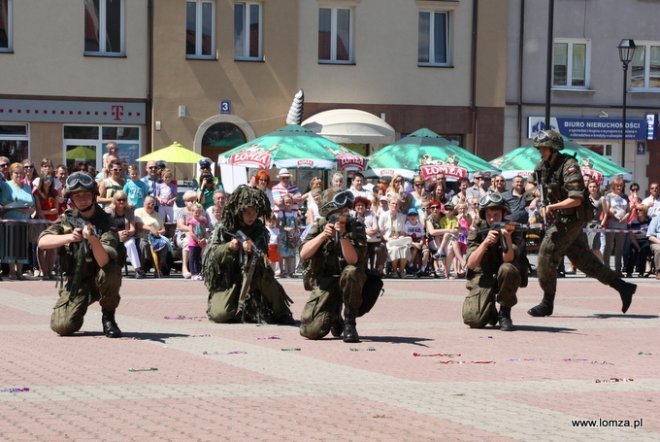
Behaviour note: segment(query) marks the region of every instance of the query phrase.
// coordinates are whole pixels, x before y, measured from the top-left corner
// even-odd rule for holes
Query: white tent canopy
[[[338,143],[373,144],[380,144],[384,145],[393,143],[395,140],[395,132],[393,128],[382,119],[370,113],[364,111],[353,109],[335,109],[318,113],[302,122],[302,126],[307,128],[320,135]]]

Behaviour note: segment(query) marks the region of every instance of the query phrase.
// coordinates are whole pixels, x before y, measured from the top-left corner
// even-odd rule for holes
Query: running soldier
[[[552,226],[548,228],[539,250],[537,267],[539,283],[543,291],[543,297],[540,304],[528,310],[529,315],[539,317],[552,315],[556,291],[557,267],[559,262],[565,254],[581,271],[618,291],[622,302],[621,312],[626,313],[631,304],[637,286],[624,281],[605,265],[590,251],[583,228],[593,215],[579,165],[574,157],[559,152],[564,146],[562,136],[554,130],[545,130],[538,133],[534,140],[534,146],[540,151],[542,159],[535,168],[534,174],[528,178],[528,191],[541,186],[543,190],[542,201],[550,201],[545,207],[546,217],[554,221]]]

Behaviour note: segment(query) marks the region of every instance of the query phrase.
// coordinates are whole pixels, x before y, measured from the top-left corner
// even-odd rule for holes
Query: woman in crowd
[[[439,202],[444,205],[449,201],[449,199],[446,193],[446,184],[442,181],[437,181],[431,186],[430,193],[430,198]]]
[[[371,209],[371,202],[366,197],[356,197],[353,204],[353,211],[352,215],[360,222],[364,224],[367,237],[368,257],[368,268],[377,272],[382,275],[384,270],[384,266],[387,258],[387,251],[380,233],[377,215]]]
[[[54,177],[44,175],[40,177],[39,183],[33,190],[33,196],[35,201],[36,211],[35,218],[51,221],[56,221],[60,213],[58,194],[54,186]],[[57,254],[57,249],[52,249],[46,250],[38,249],[37,254],[37,259],[40,273],[43,280],[49,280],[54,279],[52,272],[54,268]],[[45,223],[39,225],[39,229],[33,230],[34,232],[33,238],[38,238],[36,231],[40,232],[47,227]]]
[[[164,236],[165,232],[165,227],[164,222],[156,210],[156,199],[152,196],[146,196],[144,203],[144,207],[140,208],[135,211],[135,217],[137,229],[137,235],[140,239],[139,247],[140,251],[140,259],[143,264],[152,260],[157,273],[162,273],[169,276],[169,267],[167,261],[167,252],[171,246],[168,239]],[[144,271],[148,267],[144,265]]]
[[[624,182],[620,177],[612,181],[611,190],[603,199],[603,210],[604,216],[600,226],[612,230],[625,230],[627,227],[627,222],[629,214],[629,206],[628,202],[624,197]],[[626,234],[625,232],[606,232],[604,245],[603,258],[605,265],[610,266],[610,258],[614,250],[615,257],[614,270],[620,278],[622,276],[623,256]]]
[[[446,254],[443,256],[441,252],[440,245],[442,244],[444,236],[446,232],[442,229],[441,221],[443,214],[444,207],[440,201],[434,199],[429,204],[429,212],[426,221],[426,231],[429,250],[435,264],[435,276],[439,278],[442,274],[440,272],[440,261],[442,263],[446,274],[447,272],[447,263]]]
[[[420,175],[415,175],[413,178],[413,189],[409,194],[411,198],[411,208],[414,208],[418,210],[421,208],[421,205],[424,200],[428,199],[428,193],[425,189],[425,183],[423,177]]]
[[[406,217],[403,213],[399,212],[400,202],[400,196],[394,192],[388,197],[389,211],[381,213],[378,219],[378,226],[383,238],[386,242],[386,246],[392,270],[399,279],[406,272],[406,266],[410,258],[410,245],[412,241],[410,237],[405,237],[404,228]]]
[[[110,214],[113,226],[117,229],[117,232],[126,249],[128,259],[135,271],[135,278],[140,279],[145,278],[145,273],[141,265],[141,261],[135,237],[136,235],[136,225],[134,213],[134,208],[129,205],[127,194],[123,191],[117,191],[112,198],[112,203],[105,208],[105,211]]]
[[[111,204],[113,201],[113,195],[118,191],[123,190],[125,182],[124,175],[124,171],[120,160],[111,160],[108,167],[109,176],[101,181],[99,184],[99,196],[96,201],[103,206]]]
[[[34,181],[36,177],[36,172],[34,164],[31,159],[26,159],[22,162],[25,174],[25,175],[22,181],[30,187],[30,189],[34,189]]]
[[[255,183],[256,187],[265,192],[272,207],[274,206],[274,201],[272,191],[270,188],[270,177],[267,171],[260,169],[255,175]]]
[[[389,202],[392,195],[397,196],[399,200],[398,209],[403,215],[405,220],[405,214],[410,206],[412,198],[406,194],[405,189],[405,180],[401,175],[395,174],[392,179],[388,188],[387,187],[386,195]],[[389,206],[391,210],[391,203]]]
[[[331,180],[331,187],[332,187],[343,190],[345,189],[344,182],[344,177],[342,173],[340,172],[335,172],[332,177]]]
[[[603,216],[603,206],[602,197],[600,193],[600,187],[597,181],[591,179],[588,183],[587,187],[589,194],[589,199],[593,212],[593,221],[587,225],[587,238],[589,246],[593,254],[603,263],[603,255],[600,249],[604,247],[604,232],[595,232],[593,230],[598,228]]]
[[[296,268],[296,251],[300,238],[299,236],[297,212],[293,210],[293,196],[287,193],[282,196],[282,209],[278,214],[280,229],[279,247],[280,261],[280,276],[283,278],[288,277],[292,278]]]
[[[35,207],[34,199],[29,185],[23,183],[24,175],[24,169],[22,164],[17,162],[11,164],[9,168],[10,178],[3,189],[0,203],[4,208],[3,219],[18,220],[27,220],[34,211]],[[27,259],[18,258],[13,256],[3,256],[0,261],[9,265],[9,278],[13,280],[18,279],[23,280],[22,272],[23,264],[27,264]]]

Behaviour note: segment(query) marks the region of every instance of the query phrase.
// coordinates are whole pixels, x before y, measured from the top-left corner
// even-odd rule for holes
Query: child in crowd
[[[412,238],[411,249],[411,265],[415,267],[420,259],[419,257],[421,254],[421,263],[417,269],[416,276],[419,277],[425,273],[429,258],[429,250],[426,244],[426,233],[424,224],[419,221],[419,215],[417,209],[413,208],[409,208],[407,215],[407,219],[404,225],[404,234]]]
[[[280,232],[277,215],[273,214],[271,217],[266,220],[266,227],[268,231],[269,235],[269,239],[268,250],[267,255],[269,264],[274,273],[277,275],[276,268],[280,261],[279,244]]]
[[[128,172],[129,178],[123,188],[123,192],[127,194],[129,205],[136,209],[143,207],[145,198],[148,193],[148,189],[147,184],[140,180],[139,171],[138,167],[134,165],[128,165]]]
[[[282,196],[282,209],[278,215],[280,224],[282,231],[279,240],[280,266],[280,274],[282,278],[287,277],[292,277],[295,270],[295,255],[299,240],[297,211],[293,211],[293,198],[291,194],[286,194]]]
[[[209,222],[209,226],[211,229],[215,227],[217,223],[221,221],[222,220],[223,210],[222,208],[214,205],[210,208],[211,214],[208,218]],[[208,209],[206,213],[208,214]]]
[[[191,274],[191,280],[202,280],[201,271],[201,266],[202,250],[206,245],[207,221],[202,204],[194,203],[192,210],[193,216],[188,218],[187,224],[190,228],[188,239],[188,269]]]
[[[174,217],[174,206],[178,191],[177,185],[173,173],[170,169],[166,168],[161,173],[161,177],[162,181],[157,186],[155,195],[159,202],[159,208],[158,206],[159,213],[165,222],[175,222]]]

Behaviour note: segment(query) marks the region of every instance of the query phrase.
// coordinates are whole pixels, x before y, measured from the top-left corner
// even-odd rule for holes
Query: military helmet
[[[342,191],[338,188],[334,187],[325,190],[322,194],[321,198],[321,202],[319,206],[319,215],[323,217],[327,218],[332,214],[344,208],[352,208],[354,201],[354,194],[348,190]]]
[[[535,148],[548,147],[556,151],[562,150],[564,146],[563,139],[560,133],[554,130],[543,130],[538,132],[534,139],[533,144]]]
[[[485,219],[485,215],[486,209],[491,208],[500,208],[503,212],[503,217],[511,213],[509,206],[507,202],[502,196],[499,192],[491,192],[481,198],[479,204],[479,215],[481,219]]]
[[[69,198],[73,193],[87,192],[91,192],[94,196],[98,196],[98,185],[92,176],[87,173],[80,171],[71,174],[67,178],[63,195],[64,198]]]

